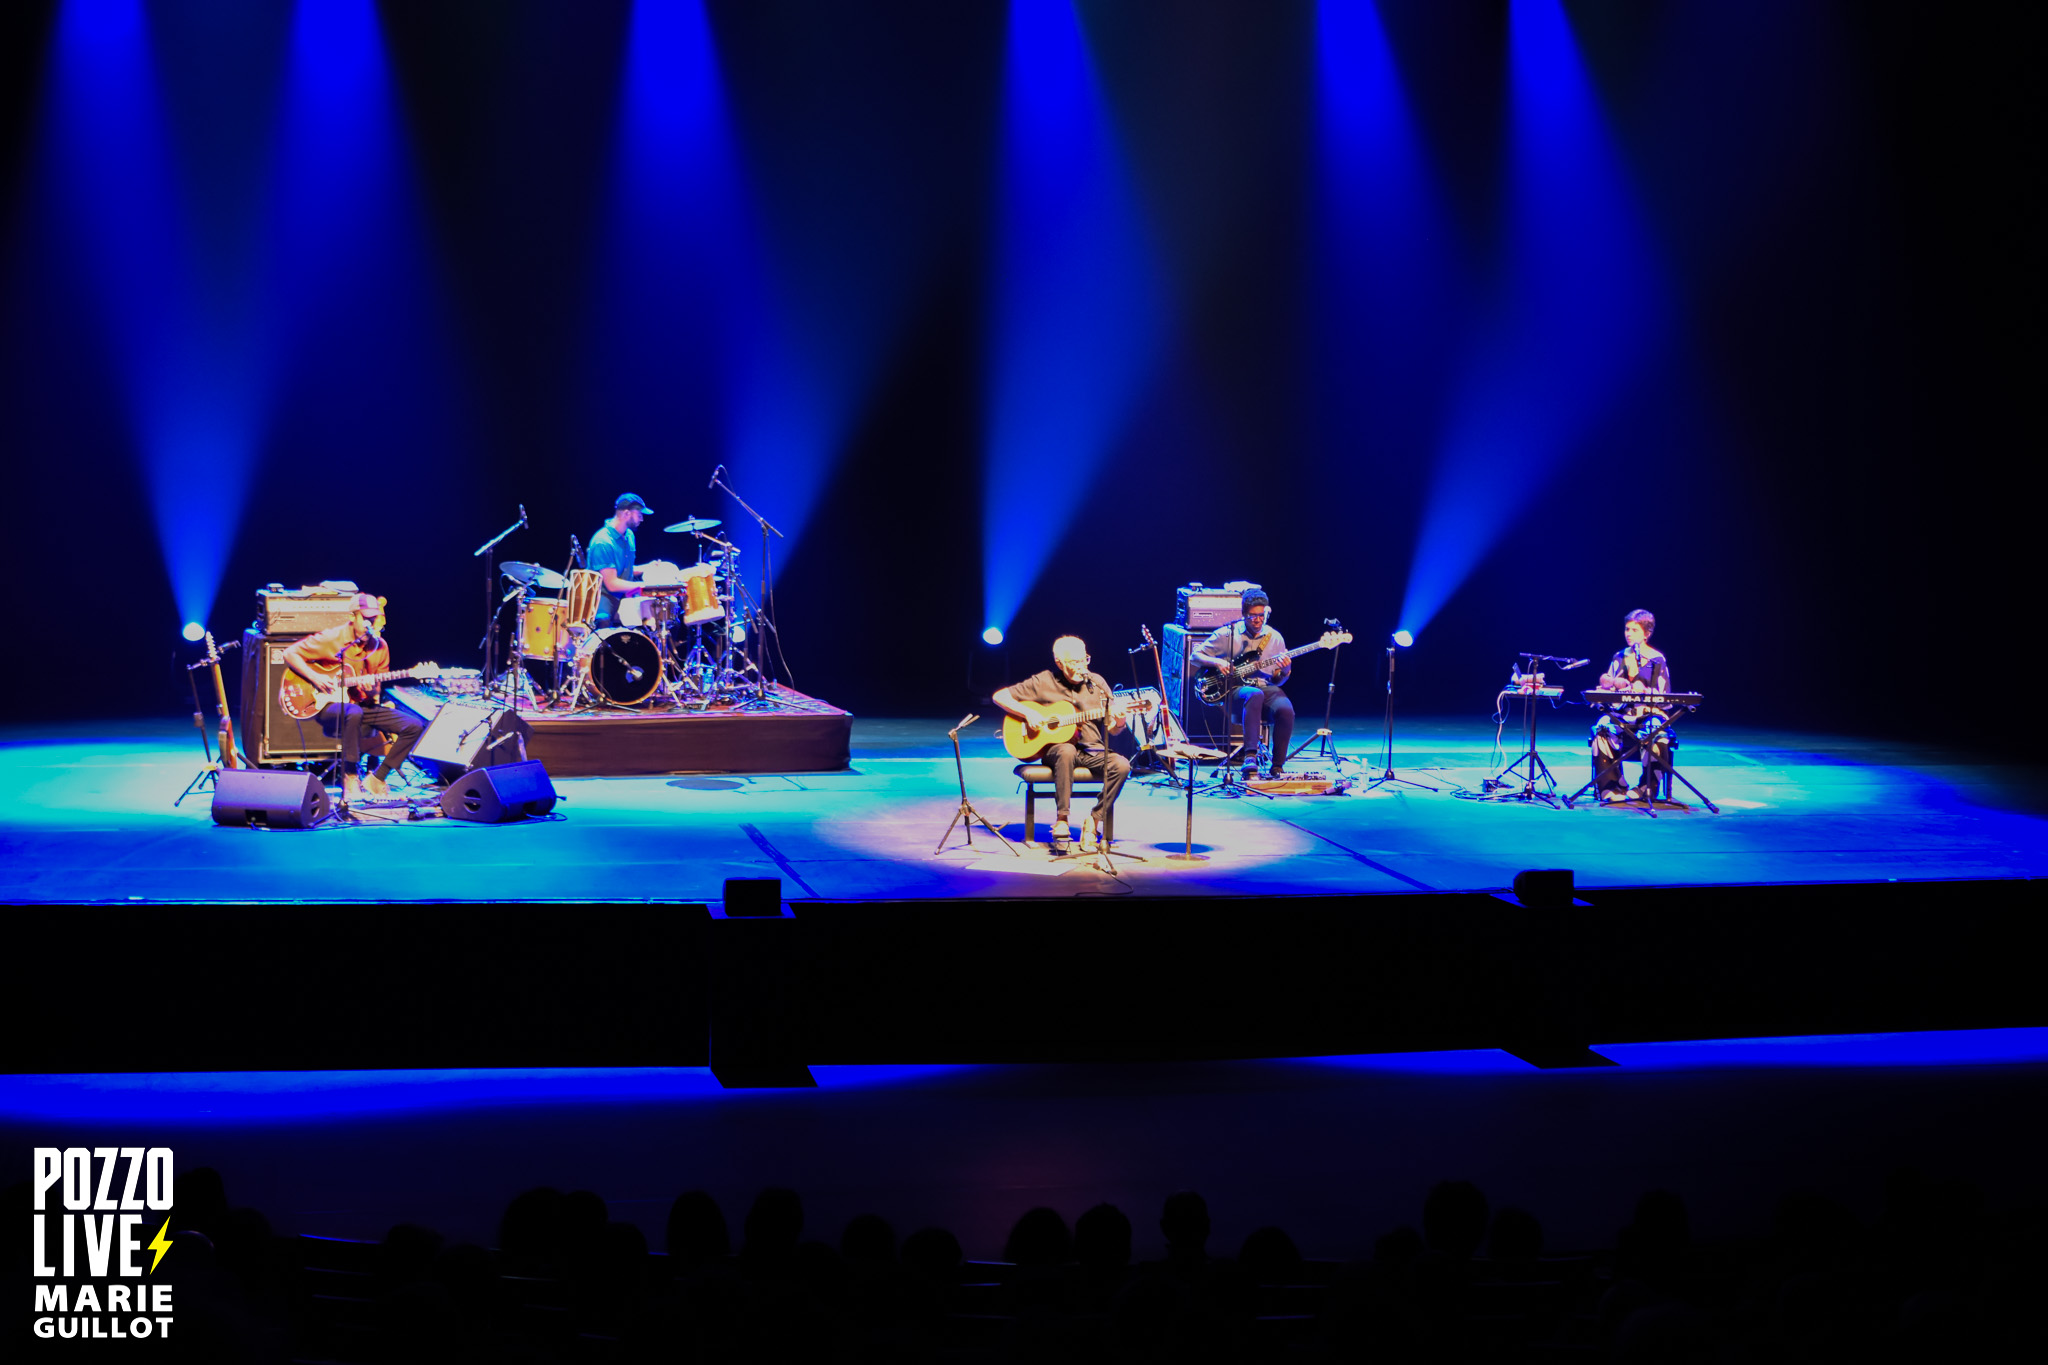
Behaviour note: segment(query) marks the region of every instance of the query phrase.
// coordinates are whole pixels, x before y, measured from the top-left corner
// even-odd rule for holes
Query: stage
[[[779,877],[791,902],[936,901],[1117,896],[1341,896],[1502,890],[1525,867],[1571,867],[1580,889],[2033,878],[2048,872],[2048,801],[2038,772],[1906,744],[1692,724],[1681,767],[1721,810],[1553,808],[1461,799],[1495,770],[1492,727],[1469,719],[1403,720],[1395,772],[1439,791],[1397,784],[1335,796],[1196,798],[1192,841],[1206,862],[1167,861],[1186,842],[1186,800],[1176,787],[1134,779],[1117,807],[1118,847],[1146,861],[1119,861],[1113,878],[1082,858],[1053,859],[1043,842],[1050,801],[1040,802],[1040,844],[1011,854],[985,832],[943,838],[959,797],[946,731],[951,721],[851,720],[851,765],[841,772],[557,780],[560,818],[494,827],[439,819],[380,821],[301,832],[215,827],[203,793],[171,806],[202,761],[190,723],[173,720],[12,728],[0,736],[0,899],[11,903],[698,902],[717,900],[727,877]],[[964,736],[968,796],[1015,842],[1022,836],[1023,798],[986,721]],[[1586,780],[1584,749],[1556,721],[1542,751],[1569,791]],[[1340,721],[1335,741],[1354,772],[1376,772],[1377,723]]]

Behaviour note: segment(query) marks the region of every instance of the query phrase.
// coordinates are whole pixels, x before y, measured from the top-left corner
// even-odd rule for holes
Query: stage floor
[[[1390,786],[1338,796],[1195,800],[1193,840],[1208,862],[1172,863],[1163,855],[1183,847],[1186,801],[1178,788],[1134,782],[1118,805],[1119,846],[1149,860],[1121,864],[1121,881],[1040,847],[1012,856],[983,831],[970,849],[957,828],[934,855],[959,798],[945,721],[856,720],[851,770],[824,774],[560,780],[560,819],[493,826],[434,819],[277,832],[214,826],[204,794],[171,805],[199,765],[189,721],[155,720],[0,730],[0,900],[14,903],[715,901],[726,877],[781,876],[788,900],[1030,898],[1117,895],[1299,895],[1503,889],[1523,867],[1571,867],[1581,888],[2039,877],[2048,872],[2048,784],[2042,773],[1886,741],[1689,726],[1683,768],[1722,812],[1525,806],[1460,799],[1498,768],[1491,726],[1469,720],[1403,720],[1395,757],[1398,774],[1443,790]],[[965,736],[969,798],[1017,840],[1024,804],[1008,760],[984,724]],[[1338,722],[1337,742],[1362,773],[1374,767],[1378,721]],[[1570,791],[1585,779],[1584,745],[1560,737],[1542,750]]]

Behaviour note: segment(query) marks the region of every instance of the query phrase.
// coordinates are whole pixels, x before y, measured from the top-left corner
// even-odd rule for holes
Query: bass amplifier
[[[328,736],[317,721],[296,721],[279,705],[280,682],[289,671],[283,660],[284,649],[300,636],[270,637],[251,627],[243,636],[243,664],[239,726],[243,751],[257,767],[331,757],[340,752],[339,740]]]
[[[1206,632],[1240,619],[1242,615],[1242,594],[1247,591],[1263,591],[1259,584],[1233,581],[1217,587],[1208,587],[1197,582],[1178,589],[1175,622],[1192,630]]]
[[[305,635],[349,622],[356,590],[355,585],[336,582],[297,590],[287,590],[275,585],[257,592],[258,606],[257,624],[266,635],[279,636]]]
[[[1209,629],[1191,629],[1179,623],[1168,623],[1161,628],[1162,660],[1167,686],[1173,690],[1171,702],[1191,741],[1211,747],[1228,749],[1234,741],[1234,730],[1223,707],[1203,701],[1195,689],[1200,669],[1189,658],[1209,633]]]

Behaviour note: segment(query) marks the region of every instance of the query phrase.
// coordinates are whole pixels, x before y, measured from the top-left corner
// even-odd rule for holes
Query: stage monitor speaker
[[[267,636],[250,629],[243,635],[244,659],[239,723],[241,748],[258,766],[334,756],[340,752],[339,739],[328,736],[317,721],[297,721],[284,711],[278,701],[281,680],[289,671],[283,660],[284,649],[302,636]]]
[[[409,757],[447,782],[479,767],[525,762],[533,728],[510,707],[464,700],[446,702],[433,717]]]
[[[266,827],[278,829],[303,829],[311,827],[329,814],[329,800],[325,789],[311,774],[240,768],[217,770],[211,813],[216,824]]]
[[[440,803],[443,814],[452,819],[498,824],[550,813],[559,798],[541,762],[529,761],[475,769],[459,778],[443,792]]]

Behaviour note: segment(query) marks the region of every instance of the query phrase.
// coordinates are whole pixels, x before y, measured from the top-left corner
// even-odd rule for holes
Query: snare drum
[[[638,630],[624,627],[613,627],[593,632],[586,639],[579,654],[579,666],[587,669],[592,687],[601,699],[615,706],[630,707],[641,705],[653,696],[661,681],[661,662],[656,643]]]
[[[671,561],[657,560],[642,565],[638,581],[645,592],[673,591],[680,587],[685,571]]]
[[[562,598],[537,597],[522,603],[518,626],[518,646],[520,654],[529,658],[569,658],[572,651],[572,641],[567,629],[569,619]]]
[[[696,625],[724,618],[726,614],[716,587],[714,566],[708,563],[694,565],[681,574],[686,594],[682,621],[687,625]]]

